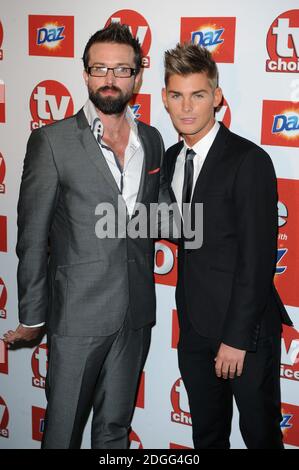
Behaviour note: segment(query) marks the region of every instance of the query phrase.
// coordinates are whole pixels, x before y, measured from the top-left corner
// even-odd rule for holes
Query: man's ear
[[[162,100],[165,108],[168,112],[167,96],[167,92],[165,86],[164,88],[162,88],[161,94],[162,96]]]
[[[223,98],[223,96],[222,89],[219,87],[217,87],[214,92],[214,103],[213,103],[215,108],[219,106]]]

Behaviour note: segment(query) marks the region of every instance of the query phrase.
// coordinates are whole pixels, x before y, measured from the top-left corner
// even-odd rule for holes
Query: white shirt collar
[[[211,147],[220,127],[219,121],[215,121],[214,125],[206,135],[200,140],[195,144],[192,147],[196,154],[201,156],[202,158],[206,157]],[[184,156],[187,149],[188,148],[190,148],[186,143],[184,139]]]
[[[86,117],[89,125],[91,128],[92,132],[94,132],[95,122],[98,127],[97,132],[102,137],[104,133],[104,127],[98,115],[95,107],[89,98],[83,108]],[[136,120],[133,112],[128,105],[126,113],[126,118],[128,122],[136,137],[137,137],[138,133],[138,129]]]

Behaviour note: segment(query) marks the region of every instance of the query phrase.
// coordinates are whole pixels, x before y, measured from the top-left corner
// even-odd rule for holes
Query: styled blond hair
[[[218,86],[218,69],[216,64],[212,57],[211,53],[205,48],[191,43],[178,44],[174,48],[166,51],[164,56],[165,76],[165,85],[167,86],[170,76],[175,74],[182,75],[188,75],[194,73],[199,73],[206,72],[212,89],[215,90]]]

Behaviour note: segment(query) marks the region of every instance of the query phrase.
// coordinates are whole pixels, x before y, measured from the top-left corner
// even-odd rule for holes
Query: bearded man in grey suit
[[[89,39],[84,52],[84,79],[89,92],[89,99],[83,108],[74,116],[33,131],[29,139],[24,165],[18,208],[18,254],[19,325],[17,329],[6,333],[3,338],[9,346],[20,340],[31,340],[37,337],[46,324],[49,349],[49,362],[46,391],[48,402],[42,448],[79,448],[88,411],[93,407],[91,442],[92,448],[126,448],[139,376],[149,348],[151,327],[155,320],[155,296],[153,272],[154,244],[149,235],[144,238],[123,237],[99,238],[95,232],[96,219],[95,210],[99,203],[107,203],[115,209],[115,219],[118,220],[118,202],[123,200],[127,224],[136,216],[136,204],[141,203],[147,208],[164,193],[161,178],[163,143],[157,129],[135,121],[128,104],[141,80],[141,49],[138,40],[133,38],[127,26],[112,23],[107,27],[97,32]],[[48,258],[48,238],[50,242],[50,255]]]

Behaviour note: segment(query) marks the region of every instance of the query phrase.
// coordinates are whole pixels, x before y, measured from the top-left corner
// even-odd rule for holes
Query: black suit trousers
[[[216,376],[215,369],[215,359],[220,344],[219,340],[200,336],[185,317],[184,325],[181,331],[178,349],[179,366],[188,396],[192,421],[194,448],[199,449],[228,449],[230,445],[229,439],[230,435],[234,395],[240,416],[240,431],[248,449],[279,449],[283,448],[280,426],[281,419],[280,400],[280,335],[272,336],[259,339],[256,352],[247,352],[245,357],[243,373],[240,377],[225,380]]]

